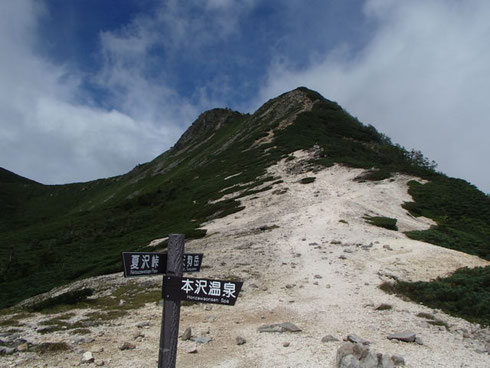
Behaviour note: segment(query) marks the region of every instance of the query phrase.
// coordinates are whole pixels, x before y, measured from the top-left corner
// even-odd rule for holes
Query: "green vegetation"
[[[300,113],[293,124],[277,131],[281,120],[297,114],[303,107],[302,103],[282,104],[279,109],[270,109],[275,104],[280,104],[284,95],[269,101],[253,115],[240,114],[229,110],[215,110],[203,114],[175,147],[148,163],[136,167],[126,175],[84,183],[46,186],[21,177],[0,168],[0,308],[10,306],[26,298],[78,279],[122,270],[121,251],[148,250],[147,245],[152,239],[165,237],[172,233],[184,233],[188,239],[206,236],[200,225],[208,220],[241,211],[239,198],[266,190],[279,194],[273,188],[281,181],[266,174],[266,168],[282,159],[292,160],[294,150],[315,148],[319,155],[309,163],[313,167],[328,167],[336,163],[369,170],[357,180],[385,180],[397,171],[427,179],[426,185],[411,181],[409,191],[415,201],[404,205],[415,216],[425,216],[435,220],[437,225],[428,231],[409,232],[408,236],[490,259],[490,198],[468,183],[447,177],[435,171],[435,166],[418,151],[409,151],[391,141],[372,126],[365,126],[334,102],[326,100],[314,91],[300,88],[315,103],[311,111]],[[43,313],[56,310],[60,312],[84,306],[97,306],[102,312],[93,318],[102,320],[120,310],[142,303],[159,300],[159,290],[146,293],[132,292],[133,285],[111,298],[88,298],[73,304],[61,304],[44,309]],[[396,228],[396,219],[369,218],[376,223],[386,223],[388,227]],[[274,130],[274,141],[260,145],[253,144],[259,139],[268,135]],[[466,274],[466,280],[478,282],[478,275]],[[224,194],[236,194],[234,199],[220,200]],[[119,299],[127,302],[119,308]],[[166,242],[159,249],[165,249]]]
[[[47,309],[52,309],[61,305],[74,305],[86,300],[89,295],[90,297],[93,293],[93,289],[87,288],[83,289],[66,292],[51,298],[48,298],[42,301],[34,303],[26,307],[30,312],[36,312],[41,311]]]
[[[481,267],[473,269],[460,269],[448,278],[439,278],[431,282],[397,282],[391,285],[391,288],[384,288],[385,291],[389,291],[404,295],[417,302],[422,303],[432,308],[436,308],[453,315],[464,318],[470,321],[490,326],[490,310],[488,307],[490,304],[490,267]],[[447,326],[444,322],[435,319],[431,324]],[[431,318],[425,316],[422,318]]]
[[[490,261],[490,198],[475,187],[462,180],[439,176],[424,185],[414,181],[409,182],[409,191],[415,202],[405,203],[404,207],[415,216],[424,216],[432,219],[438,223],[427,231],[417,231],[407,232],[408,236],[414,239],[424,241],[438,245],[476,255]]]
[[[364,218],[368,223],[373,225],[391,230],[397,231],[398,229],[397,224],[396,226],[397,220],[396,218],[381,217],[375,216],[365,216]]]
[[[306,184],[313,183],[316,179],[316,177],[304,177],[306,178],[302,178],[300,181],[301,184]]]

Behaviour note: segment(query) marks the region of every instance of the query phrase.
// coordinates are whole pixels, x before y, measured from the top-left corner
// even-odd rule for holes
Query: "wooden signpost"
[[[196,272],[200,270],[203,254],[184,254],[185,238],[182,234],[169,234],[168,253],[136,252],[123,252],[124,277],[131,277],[163,274],[162,291],[164,302],[162,318],[159,351],[158,368],[175,368],[176,362],[181,300],[186,300],[196,302],[211,303],[234,306],[243,284],[242,282],[233,281],[183,277],[183,272]]]

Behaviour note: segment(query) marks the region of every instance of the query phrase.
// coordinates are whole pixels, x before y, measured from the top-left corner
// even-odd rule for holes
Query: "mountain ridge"
[[[203,237],[206,233],[200,225],[213,218],[223,217],[242,210],[241,197],[273,189],[281,180],[267,173],[267,168],[297,151],[318,147],[317,154],[308,161],[308,167],[320,170],[338,163],[367,170],[362,180],[388,180],[396,171],[434,181],[431,185],[413,186],[411,194],[430,202],[429,207],[418,204],[411,205],[409,210],[418,216],[422,214],[436,219],[439,227],[415,234],[421,240],[448,244],[444,246],[464,248],[465,244],[477,244],[476,248],[468,245],[466,250],[485,258],[490,253],[484,239],[490,232],[489,198],[463,182],[464,191],[451,189],[444,176],[437,172],[420,152],[408,151],[391,143],[388,138],[369,125],[364,125],[342,109],[339,105],[304,87],[300,87],[268,101],[253,114],[243,114],[227,109],[215,109],[201,114],[172,149],[120,176],[88,182],[54,186],[34,185],[6,187],[4,203],[0,197],[0,207],[11,209],[1,213],[0,282],[4,306],[72,280],[121,270],[119,251],[124,250],[142,250],[152,240],[177,232],[186,234],[188,238]],[[428,200],[442,188],[442,194],[452,191],[450,196],[438,196],[436,202]],[[471,209],[476,202],[483,202],[477,214]],[[460,203],[456,213],[448,199]],[[13,198],[15,194],[16,203],[8,203],[5,198]],[[458,193],[465,193],[465,198],[457,198]],[[228,200],[217,201],[225,194]]]

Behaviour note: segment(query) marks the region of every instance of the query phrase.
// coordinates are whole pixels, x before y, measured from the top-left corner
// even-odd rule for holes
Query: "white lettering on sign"
[[[197,284],[196,288],[194,292],[196,294],[200,294],[198,293],[202,290],[203,293],[207,295],[205,289],[207,286],[207,280],[196,280],[196,284]]]
[[[227,282],[227,283],[224,284],[223,295],[224,297],[233,298],[231,297],[235,298],[237,297],[233,294],[237,291],[235,289],[235,285],[236,284]]]
[[[221,282],[219,281],[210,281],[209,285],[210,287],[208,294],[208,295],[213,296],[221,296]]]
[[[131,258],[131,262],[130,269],[133,270],[138,269],[139,263],[139,255],[132,255]]]
[[[199,266],[199,257],[200,256],[196,255],[194,257],[194,266],[197,267]],[[192,257],[190,257],[191,259],[192,262]]]
[[[182,286],[181,290],[184,290],[186,293],[187,294],[191,291],[193,291],[193,288],[191,284],[195,282],[192,280],[187,279],[183,279],[182,281],[184,285]]]
[[[146,268],[150,268],[149,261],[150,263],[150,255],[143,255],[142,258],[142,263],[141,267],[142,269]]]
[[[157,255],[153,255],[151,261],[151,267],[154,268],[158,268],[159,264],[159,256]]]
[[[192,258],[194,257],[191,256],[187,256],[187,261],[186,259],[187,263],[187,266],[190,267],[192,266],[193,262]]]

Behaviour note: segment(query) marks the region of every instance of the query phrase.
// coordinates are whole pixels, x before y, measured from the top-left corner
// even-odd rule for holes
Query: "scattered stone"
[[[146,320],[148,321],[143,321],[138,323],[136,326],[136,327],[141,328],[145,328],[150,326],[150,321]]]
[[[192,331],[191,327],[188,327],[183,333],[181,337],[182,342],[183,341],[187,341],[191,339],[192,335]]]
[[[5,347],[0,347],[0,356],[3,355],[10,355],[14,353],[15,353],[15,348]]]
[[[243,345],[247,342],[246,341],[243,337],[239,336],[237,336],[236,339],[236,344],[239,345]]]
[[[424,344],[421,338],[420,337],[416,337],[414,342],[419,345],[424,345]]]
[[[283,347],[289,347],[290,346],[290,342],[284,342],[283,345]]]
[[[331,288],[331,285],[330,284],[326,284],[325,288],[326,287],[327,288]]]
[[[197,347],[195,347],[191,348],[191,349],[186,352],[190,354],[194,354],[198,353],[198,351]]]
[[[405,364],[403,357],[396,355],[398,356],[393,357],[387,354],[376,353],[375,351],[369,349],[368,347],[358,343],[347,342],[341,345],[336,354],[336,368],[394,368],[396,360],[399,366]]]
[[[260,287],[256,284],[253,283],[248,286],[251,288],[258,288]]]
[[[26,342],[24,343],[23,343],[17,346],[17,348],[16,348],[18,352],[24,352],[28,350],[28,343]]]
[[[125,342],[118,348],[123,351],[124,350],[131,350],[136,348],[136,345],[132,343],[128,342]]]
[[[205,336],[201,336],[199,337],[194,339],[193,341],[199,344],[206,344],[212,341],[213,339],[210,337]]]
[[[389,246],[391,245],[385,244],[387,245],[383,245],[383,248],[389,250],[390,251],[394,250]]]
[[[320,340],[324,343],[334,342],[339,341],[338,339],[331,335],[327,335],[325,336]]]
[[[106,363],[102,360],[98,361],[96,361],[95,364],[97,366],[104,366],[105,364]]]
[[[86,364],[94,362],[95,358],[93,356],[92,352],[88,351],[84,353],[83,353],[81,361],[82,364]]]
[[[294,288],[295,285],[293,284],[287,284],[285,287],[288,289]]]
[[[313,276],[315,277],[313,278],[318,279],[322,279],[322,276],[317,274]]]
[[[342,255],[341,254],[338,258],[342,260],[346,260],[348,258],[346,256]]]
[[[92,345],[91,351],[94,353],[99,353],[104,352],[104,347],[103,347],[99,345],[94,345],[93,347]]]
[[[402,331],[404,332],[399,332],[389,335],[387,338],[391,340],[397,340],[405,342],[415,342],[416,340],[416,334],[412,332],[408,331]]]
[[[343,252],[346,253],[354,253],[354,251],[352,249],[348,248],[346,249],[344,249]]]
[[[133,334],[133,338],[136,339],[141,338],[145,336],[142,332],[138,331],[137,331]]]
[[[258,328],[258,332],[281,332],[279,333],[286,332],[298,332],[303,331],[295,325],[289,322],[283,322],[285,323],[278,324],[264,325]]]
[[[318,281],[316,281],[312,283],[315,285],[319,285]]]
[[[356,344],[367,345],[371,344],[371,342],[355,334],[349,334],[347,337],[347,341],[349,341]]]
[[[398,354],[394,354],[391,358],[392,361],[395,366],[404,366],[405,364],[405,360],[402,356]]]

